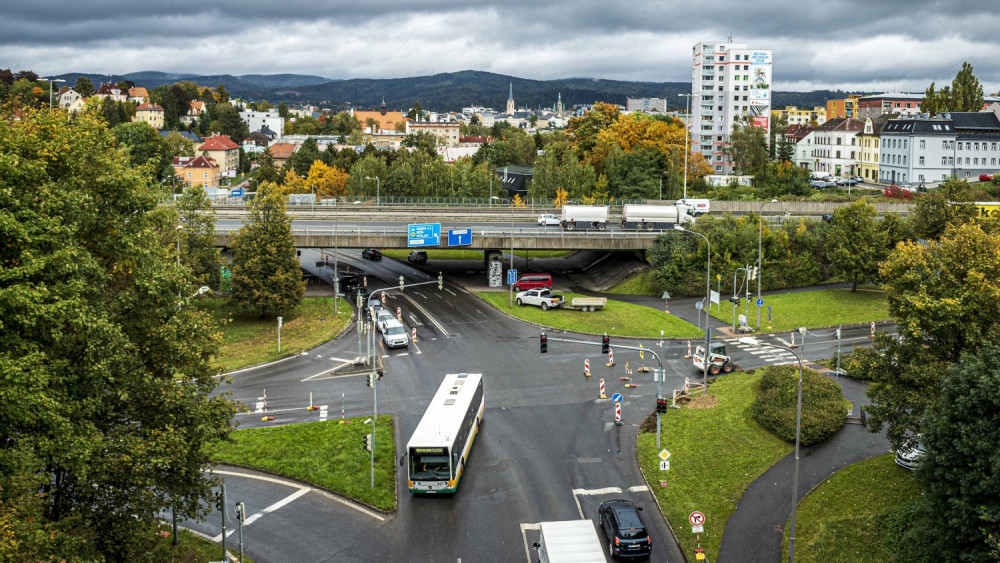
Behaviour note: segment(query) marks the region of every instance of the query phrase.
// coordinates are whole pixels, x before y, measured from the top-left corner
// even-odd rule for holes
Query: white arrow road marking
[[[425,309],[412,298],[407,293],[402,296],[409,301],[416,308],[446,337],[450,336],[447,330]]]

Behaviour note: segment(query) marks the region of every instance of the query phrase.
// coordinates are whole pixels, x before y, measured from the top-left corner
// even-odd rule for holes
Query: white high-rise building
[[[748,115],[750,123],[769,131],[770,123],[772,70],[772,49],[749,49],[744,43],[735,43],[730,40],[726,42],[701,42],[693,47],[692,87],[691,108],[691,136],[692,150],[701,154],[707,159],[717,174],[729,174],[733,169],[723,152],[723,146],[727,143],[735,120]]]

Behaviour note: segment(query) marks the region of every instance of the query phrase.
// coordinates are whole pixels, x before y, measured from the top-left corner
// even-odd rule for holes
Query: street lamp
[[[41,80],[45,80],[49,82],[50,86],[50,110],[53,106],[53,85],[52,87],[53,82],[65,82],[65,80],[61,79],[44,78],[40,78]]]
[[[692,94],[679,94],[679,96],[687,98],[687,118],[688,120],[685,126],[685,135],[684,174],[683,199],[686,200],[687,176],[687,165],[689,149],[688,147],[689,143],[691,123],[692,119],[690,107],[690,102],[691,98],[700,96],[700,94],[690,93]]]
[[[663,175],[667,174],[669,172],[667,171],[662,171],[659,178],[659,200],[661,201],[663,200],[662,195]]]
[[[365,177],[365,179],[370,180],[374,179],[376,182],[377,191],[376,206],[380,206],[380,182],[379,177],[375,176],[377,177]]]
[[[183,229],[183,225],[178,224],[175,229],[177,233],[177,265],[180,266],[180,254],[181,236],[181,232]]]
[[[759,300],[761,296],[762,259],[762,210],[765,205],[772,203],[777,203],[778,200],[773,199],[769,202],[762,202],[758,211],[759,225],[758,248],[758,262],[756,276],[757,274],[757,296]],[[760,307],[758,307],[757,316],[757,329],[760,330]]]
[[[686,229],[681,224],[675,224],[674,229],[681,232],[693,234],[702,238],[706,241],[707,247],[706,280],[706,304],[710,309],[710,269],[711,247],[709,239],[704,235],[700,233]],[[705,341],[705,349],[703,361],[703,382],[705,385],[705,392],[707,395],[707,380],[710,351],[710,330],[707,318],[708,309],[706,310]]]
[[[798,490],[798,479],[801,421],[803,361],[801,353],[797,354],[792,348],[779,344],[771,344],[771,346],[782,348],[792,353],[796,358],[799,364],[797,399],[796,422],[794,462],[792,490],[792,508],[790,521],[789,556],[789,563],[794,563],[794,550],[796,526],[796,514]],[[751,337],[740,337],[739,342],[743,344],[755,347],[761,347],[758,339]],[[802,335],[803,347],[806,332],[806,328],[801,326],[798,330]]]

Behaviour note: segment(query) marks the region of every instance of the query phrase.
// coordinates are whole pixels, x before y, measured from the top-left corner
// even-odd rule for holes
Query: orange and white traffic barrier
[[[308,405],[306,409],[308,411],[319,410],[320,407],[316,405],[313,403],[313,399],[312,392],[310,392],[309,397],[309,401]]]
[[[397,312],[397,319],[399,322],[403,322],[402,321],[401,307],[397,307],[396,314]]]
[[[630,382],[629,383],[625,383],[624,387],[627,388],[637,388],[639,384]]]
[[[589,359],[585,359],[584,364],[584,374],[586,377],[590,377],[592,375],[589,368],[590,364],[589,363]]]
[[[794,348],[795,347],[796,347],[794,336],[794,331],[792,331],[791,334],[791,342],[790,347]]]
[[[416,333],[416,328],[413,328],[411,332],[411,342],[412,340],[415,344],[417,338]]]
[[[687,352],[685,356],[683,356],[687,359],[691,358],[692,355],[691,350],[691,344],[689,340],[687,343]]]
[[[873,338],[875,333],[875,322],[871,322],[871,325],[869,338]]]
[[[266,388],[263,391],[263,407],[264,415],[261,419],[261,421],[274,421],[274,416],[268,414],[267,409],[267,405]]]
[[[611,367],[615,365],[614,359],[613,356],[613,350],[609,350],[608,357],[608,362],[606,365],[607,367]]]
[[[602,399],[606,399],[607,397],[605,391],[605,381],[602,377],[600,380],[600,393],[599,398]]]
[[[620,403],[616,403],[615,406],[615,424],[617,425],[621,425],[621,407]]]

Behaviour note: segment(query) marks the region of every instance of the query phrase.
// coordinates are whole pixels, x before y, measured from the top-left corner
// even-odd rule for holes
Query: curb
[[[663,520],[667,525],[674,543],[675,544],[685,563],[688,561],[687,556],[684,551],[678,540],[675,532],[672,526],[662,510],[662,509],[653,489],[641,468],[638,457],[638,449],[637,445],[638,435],[638,431],[635,438],[636,442],[635,447],[636,458],[635,459],[636,466],[646,485],[656,506],[659,513]]]

